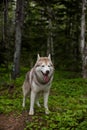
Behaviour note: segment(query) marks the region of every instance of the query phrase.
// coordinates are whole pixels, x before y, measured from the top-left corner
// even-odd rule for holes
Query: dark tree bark
[[[49,16],[48,21],[48,31],[47,44],[47,55],[51,54],[52,56],[52,60],[54,64],[54,48],[53,35],[52,28],[53,30],[52,20],[51,15],[52,11],[49,6],[48,8],[47,6],[48,16],[49,14],[48,18]]]
[[[8,16],[8,0],[4,0],[3,2],[4,6],[4,10],[3,19],[3,45],[6,49],[7,36],[7,28]]]
[[[15,20],[16,18],[15,25],[15,50],[14,54],[13,69],[12,78],[14,79],[19,75],[20,69],[20,60],[21,48],[22,34],[23,19],[24,13],[24,0],[17,0],[16,3],[16,16]]]

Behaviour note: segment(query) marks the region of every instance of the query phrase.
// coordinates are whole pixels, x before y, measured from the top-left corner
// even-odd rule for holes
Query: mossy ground
[[[24,79],[26,70],[25,68],[22,72],[20,77],[15,81],[10,81],[8,75],[3,73],[1,77],[0,88],[0,126],[2,130],[16,130],[14,129],[21,130],[48,130],[46,129],[53,130],[86,130],[87,128],[87,79],[81,79],[78,73],[71,72],[67,72],[55,71],[54,79],[53,82],[50,93],[49,100],[49,105],[50,113],[49,115],[45,115],[44,111],[43,102],[43,97],[41,97],[40,101],[42,108],[38,108],[35,104],[35,114],[34,116],[30,116],[28,115],[29,107],[29,98],[27,98],[26,105],[25,109],[22,108],[22,86]],[[8,125],[6,128],[7,121],[8,119]],[[3,121],[2,119],[3,117]]]

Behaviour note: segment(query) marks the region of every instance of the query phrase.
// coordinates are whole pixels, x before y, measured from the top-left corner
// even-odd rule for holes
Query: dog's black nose
[[[48,71],[47,69],[46,74],[49,74],[49,70]]]

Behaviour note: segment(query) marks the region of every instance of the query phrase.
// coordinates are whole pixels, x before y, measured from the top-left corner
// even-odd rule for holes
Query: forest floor
[[[35,114],[34,116],[30,116],[28,115],[29,107],[29,99],[27,98],[26,102],[26,106],[24,110],[22,107],[22,97],[23,99],[22,93],[22,89],[21,87],[23,83],[24,79],[24,77],[21,77],[17,79],[14,83],[0,83],[0,130],[49,130],[75,130],[87,130],[87,79],[84,79],[71,76],[71,74],[64,73],[63,72],[62,77],[60,73],[56,73],[54,77],[54,79],[50,93],[49,98],[49,103],[48,101],[50,111],[51,111],[49,115],[45,115],[44,112],[43,101],[43,97],[41,97],[40,102],[40,103],[42,107],[40,108],[38,108],[35,104]],[[9,80],[5,78],[7,82]],[[75,74],[74,74],[75,76],[77,75]]]
[[[25,126],[25,120],[26,120],[28,116],[27,117],[27,113],[24,113],[19,116],[15,116],[15,113],[9,113],[9,115],[4,114],[0,114],[0,130],[24,130]]]
[[[14,108],[9,109],[11,106],[12,108],[12,102],[10,102],[10,98],[12,98],[12,94],[15,93],[13,91],[15,90],[12,90],[12,92],[10,94],[11,97],[9,97],[8,98],[7,93],[9,93],[9,88],[7,89],[6,87],[6,90],[0,91],[0,96],[1,94],[0,99],[0,105],[1,103],[0,108],[0,130],[24,130],[25,126],[25,120],[29,119],[28,118],[28,112],[20,112],[19,114],[19,110],[17,114],[17,109],[13,110],[12,109]],[[4,96],[2,95],[5,94]]]

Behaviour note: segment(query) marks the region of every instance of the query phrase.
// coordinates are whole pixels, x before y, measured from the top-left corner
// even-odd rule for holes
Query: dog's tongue
[[[46,83],[47,81],[48,83],[49,79],[48,75],[44,75],[44,79]]]

